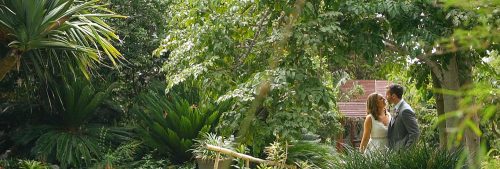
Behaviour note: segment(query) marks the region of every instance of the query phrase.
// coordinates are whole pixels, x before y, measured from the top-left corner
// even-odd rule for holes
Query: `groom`
[[[387,86],[386,97],[387,101],[392,105],[395,105],[393,109],[394,116],[391,120],[389,124],[388,132],[388,136],[389,148],[393,150],[398,150],[403,148],[407,148],[416,143],[420,134],[416,118],[415,113],[412,109],[402,98],[404,90],[403,86],[396,84]]]

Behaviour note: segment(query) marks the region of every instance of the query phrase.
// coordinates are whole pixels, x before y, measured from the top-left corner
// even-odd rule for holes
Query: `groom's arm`
[[[404,126],[408,132],[408,135],[406,139],[405,146],[407,147],[417,142],[418,139],[420,134],[415,113],[410,110],[405,110],[401,113],[401,117],[403,121]]]

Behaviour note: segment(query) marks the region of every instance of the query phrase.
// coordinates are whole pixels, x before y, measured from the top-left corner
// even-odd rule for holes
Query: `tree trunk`
[[[452,54],[448,64],[444,65],[444,69],[442,69],[443,79],[441,87],[444,89],[452,91],[458,91],[460,87],[459,75],[459,71],[457,63],[457,58],[455,54]],[[447,94],[443,94],[443,109],[445,113],[452,112],[458,110],[458,97],[453,95]],[[446,121],[446,128],[447,136],[455,132],[456,132],[459,119],[456,117],[449,117]],[[447,144],[449,148],[450,146],[455,147],[451,144]]]
[[[453,53],[446,57],[450,57],[448,64],[440,66],[443,68],[437,69],[436,62],[430,63],[426,63],[431,69],[433,73],[433,83],[441,86],[435,85],[436,88],[440,87],[449,91],[458,92],[461,87],[465,87],[472,83],[472,76],[471,69],[472,65],[468,65],[468,63],[464,62],[459,65],[459,62],[457,58],[457,53]],[[469,153],[468,164],[468,168],[479,168],[480,164],[477,157],[477,151],[479,150],[480,142],[480,138],[471,130],[467,129],[465,132],[465,137],[466,147]],[[441,105],[444,113],[447,113],[455,111],[459,109],[459,96],[444,93],[442,96],[442,105],[436,96],[436,106],[439,110]],[[451,116],[446,119],[446,133],[445,137],[448,137],[448,141],[456,141],[454,140],[450,140],[450,136],[456,133],[458,129],[457,127],[460,120],[458,117],[451,117]],[[477,113],[473,112],[472,119],[476,125],[479,125],[479,119]],[[458,146],[453,142],[447,142],[447,147],[454,149]],[[464,75],[461,80],[461,75]],[[440,136],[440,143],[441,141],[441,134]],[[457,139],[461,138],[453,138]]]
[[[0,59],[0,81],[2,81],[7,74],[9,72],[13,69],[14,69],[17,64],[18,66],[19,60],[20,62],[21,53],[19,50],[15,49],[12,49],[7,52],[6,56]]]
[[[439,144],[440,148],[447,148],[447,142],[446,123],[445,124],[446,121],[443,122],[445,123],[442,123],[438,124],[439,140]],[[444,109],[444,105],[443,94],[439,92],[435,92],[432,94],[434,94],[436,101],[436,108],[438,117],[444,115],[445,113]],[[431,73],[432,77],[432,79],[433,87],[438,89],[442,88],[441,85],[440,81],[439,81],[434,73]]]
[[[469,168],[476,169],[480,168],[480,162],[478,156],[478,155],[480,148],[480,136],[476,135],[471,129],[467,128],[466,129],[464,135],[465,136],[465,140],[466,148],[469,153],[468,163],[469,167]],[[460,81],[462,89],[468,89],[472,87],[472,71],[471,69],[473,65],[465,59],[461,59],[459,64],[460,68],[460,72],[459,72],[462,76],[461,75]],[[471,119],[476,127],[479,128],[479,119],[478,115],[476,111],[472,111],[474,112],[467,112],[469,113],[473,113],[470,115],[472,115]]]

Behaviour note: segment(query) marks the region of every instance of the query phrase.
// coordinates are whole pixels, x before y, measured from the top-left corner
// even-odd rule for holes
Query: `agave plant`
[[[89,75],[88,69],[94,67],[97,63],[101,63],[105,55],[115,66],[117,59],[122,56],[111,44],[109,40],[118,38],[110,27],[100,18],[109,17],[122,17],[111,12],[98,3],[98,0],[83,1],[67,0],[0,0],[0,50],[0,81],[4,78],[7,73],[17,67],[28,65],[28,67],[37,71],[38,75],[43,77],[44,72],[51,71],[61,71],[57,68],[63,63],[74,64],[88,79]],[[29,64],[20,64],[25,61]]]
[[[171,155],[172,162],[179,164],[187,161],[193,157],[192,153],[188,150],[192,148],[193,140],[199,137],[200,133],[205,133],[213,130],[218,121],[221,114],[220,111],[227,107],[229,103],[223,103],[217,106],[210,103],[192,103],[176,94],[165,95],[162,91],[153,90],[139,95],[139,103],[133,108],[139,117],[140,125],[139,132],[144,142],[151,147],[157,148],[159,152]]]

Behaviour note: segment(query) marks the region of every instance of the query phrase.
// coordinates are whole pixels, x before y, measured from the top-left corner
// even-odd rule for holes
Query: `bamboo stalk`
[[[257,158],[244,154],[243,154],[233,151],[232,150],[220,147],[207,144],[206,146],[208,150],[210,150],[218,152],[231,156],[249,161],[255,162],[257,163],[261,163],[269,165],[283,167],[287,168],[296,169],[296,166],[279,163],[274,161],[270,161]]]

